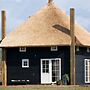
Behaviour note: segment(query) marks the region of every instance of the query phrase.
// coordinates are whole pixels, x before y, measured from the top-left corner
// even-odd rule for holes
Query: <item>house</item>
[[[6,37],[5,32],[5,14],[3,11],[2,16],[2,39],[3,39],[0,45],[3,51],[3,77],[3,84],[6,85],[17,84],[15,83],[21,84],[22,82],[26,84],[50,84],[54,83],[58,80],[62,79],[63,74],[68,74],[70,79],[70,83],[68,84],[85,85],[90,84],[90,73],[89,75],[90,69],[90,48],[89,50],[90,44],[90,33],[89,33],[82,27],[77,23],[74,24],[73,20],[71,19],[73,23],[70,24],[70,17],[66,15],[63,11],[53,4],[52,0],[49,0],[47,5],[39,11],[34,15],[28,18],[24,23],[19,26],[8,35]],[[76,31],[72,33],[76,36],[72,39],[75,39],[75,43],[71,44],[72,41],[70,31],[71,33],[71,29],[73,29]],[[71,17],[72,19],[73,18],[72,14],[71,12]],[[75,50],[75,53],[69,53],[73,51],[74,52]],[[74,47],[70,50],[70,49],[71,47]],[[70,59],[73,58],[71,62]],[[71,28],[70,27],[72,24]]]

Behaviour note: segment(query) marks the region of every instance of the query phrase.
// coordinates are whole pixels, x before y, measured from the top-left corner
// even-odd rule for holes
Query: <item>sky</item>
[[[26,20],[27,20],[28,17],[33,15],[39,10],[46,5],[47,5],[48,0],[0,0],[0,11],[5,10],[6,12],[6,26],[7,34],[11,32],[16,27]],[[75,18],[77,22],[81,25],[89,32],[90,32],[90,27],[89,29],[90,25],[90,0],[53,0],[54,3],[61,9],[65,11],[68,16],[70,12],[70,9],[71,7],[75,8]],[[1,11],[0,13],[0,36],[1,34]]]

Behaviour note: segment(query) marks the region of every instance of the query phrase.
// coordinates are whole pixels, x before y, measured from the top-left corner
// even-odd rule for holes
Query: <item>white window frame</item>
[[[89,53],[90,52],[90,48],[87,47],[87,52]]]
[[[61,58],[49,58],[49,59],[41,59],[41,84],[47,84],[48,83],[49,84],[50,83],[51,84],[52,83],[53,84],[53,83],[56,83],[56,81],[54,82],[52,81],[52,62],[53,60],[59,60],[59,65],[60,65],[59,67],[59,78],[61,80]],[[43,73],[43,66],[42,66],[42,62],[43,60],[46,60],[46,61],[49,60],[49,73]],[[49,81],[46,83],[46,82],[44,82],[45,80],[47,80],[47,79],[45,79],[45,77],[47,78],[46,75],[48,75],[49,74],[50,76],[49,76]],[[45,75],[45,76],[44,75]],[[44,80],[45,79],[45,80]],[[44,80],[44,81],[43,81]]]
[[[51,51],[58,51],[58,47],[56,46],[51,46]]]
[[[79,46],[77,46],[76,49],[77,53],[80,49]]]
[[[90,79],[89,81],[90,75],[89,76],[90,72],[89,74],[90,71],[89,69],[90,65],[89,67],[90,59],[85,59],[84,66],[85,64],[85,83],[90,83]],[[86,72],[88,71],[88,74],[89,75],[86,76]],[[88,67],[88,70],[87,70],[86,71],[86,66]],[[88,77],[88,80],[86,80],[86,78],[87,76]],[[87,66],[86,63],[87,61],[88,65]]]
[[[29,68],[29,59],[22,59],[22,68]],[[24,62],[27,62],[27,66],[24,66]]]
[[[26,52],[26,47],[20,47],[19,50],[21,52]]]

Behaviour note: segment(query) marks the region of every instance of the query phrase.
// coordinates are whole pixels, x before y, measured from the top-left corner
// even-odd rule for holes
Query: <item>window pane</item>
[[[23,47],[21,47],[21,50],[25,50],[25,48]]]
[[[46,61],[46,64],[49,65],[49,61]]]
[[[43,68],[45,68],[45,65],[43,65]]]
[[[59,70],[59,66],[56,66],[56,70]]]
[[[56,63],[56,65],[59,65],[59,60],[57,60]]]
[[[43,69],[43,73],[45,73],[45,69]]]
[[[56,81],[60,80],[59,79],[59,75],[57,78],[56,76]]]
[[[54,59],[52,62],[52,66],[55,67],[56,65],[56,63]]]
[[[45,67],[49,69],[49,65],[45,65],[47,66]]]
[[[88,76],[88,72],[86,70],[86,78]]]
[[[52,82],[55,82],[55,77],[52,77]]]
[[[86,59],[86,67],[88,65],[88,61]]]
[[[52,67],[52,70],[55,70],[55,67]]]
[[[88,70],[88,66],[86,66],[86,72]]]
[[[60,77],[59,76],[59,71],[56,71],[56,76]]]
[[[27,66],[27,63],[29,62],[25,61],[24,62],[24,66]]]
[[[46,69],[46,73],[49,73],[49,69]]]
[[[88,77],[86,77],[86,81],[88,81]]]
[[[43,62],[41,63],[45,65],[45,61],[41,61]]]

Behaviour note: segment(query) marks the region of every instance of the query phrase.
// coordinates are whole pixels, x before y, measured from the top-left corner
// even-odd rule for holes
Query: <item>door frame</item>
[[[49,60],[49,66],[50,78],[50,82],[49,83],[45,83],[47,84],[51,83],[55,83],[57,82],[52,82],[52,60],[59,60],[59,77],[61,81],[61,58],[49,58],[45,59],[40,59],[40,67],[41,65],[40,70],[40,74],[42,75],[42,64],[41,66],[43,60]],[[41,82],[41,84],[44,84],[44,83]],[[42,76],[41,77],[40,79],[42,79]]]

